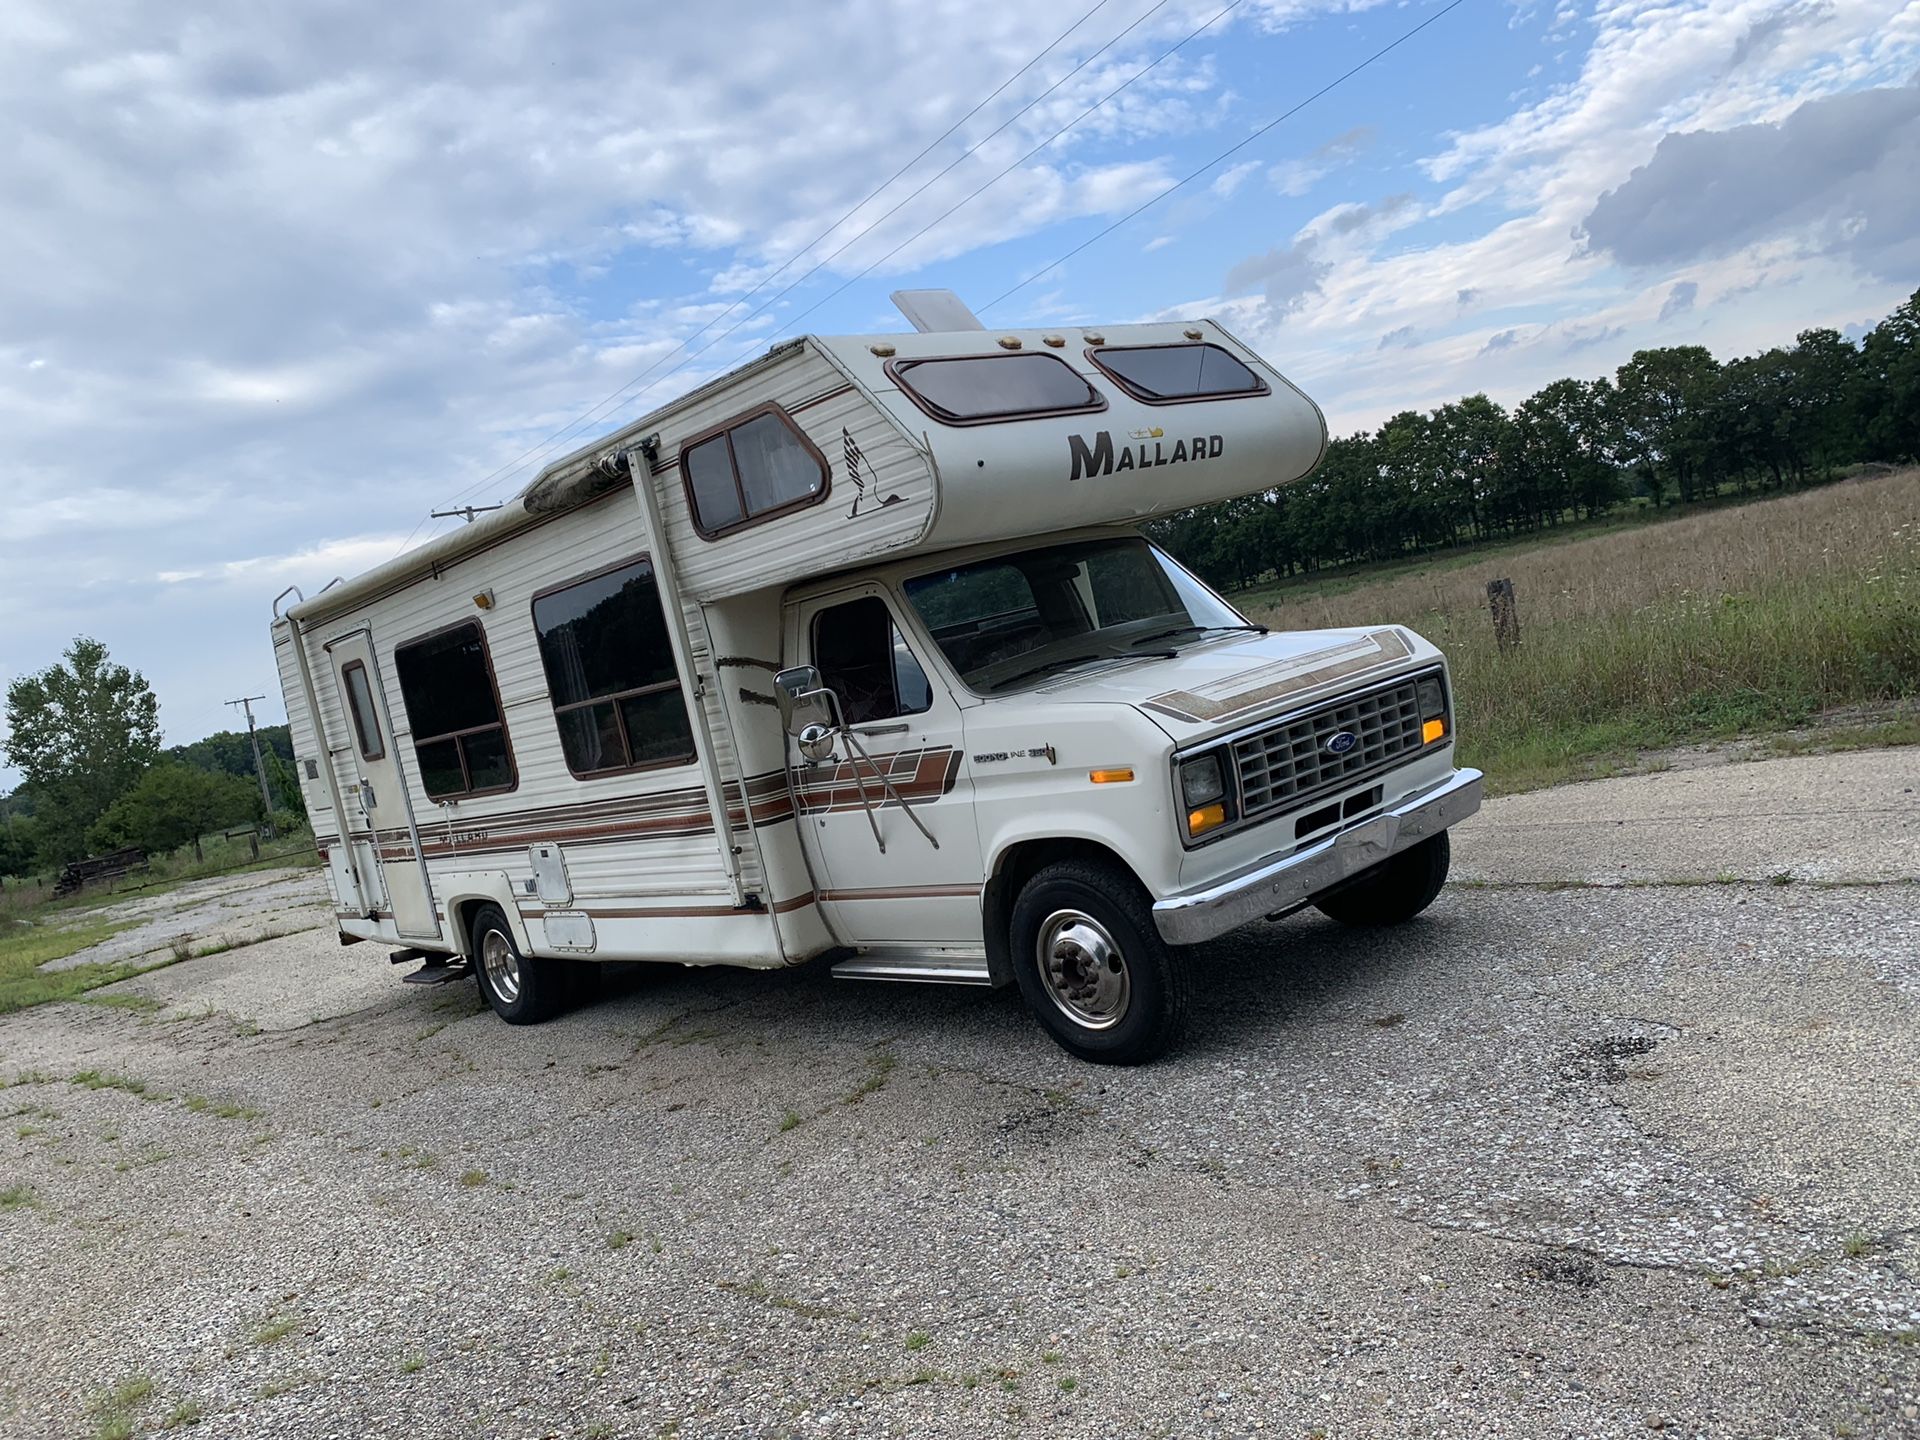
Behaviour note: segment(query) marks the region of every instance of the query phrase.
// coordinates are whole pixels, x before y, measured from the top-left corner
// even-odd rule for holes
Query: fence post
[[[1505,577],[1487,582],[1487,593],[1499,651],[1504,654],[1518,646],[1520,638],[1517,604],[1513,582]]]
[[[257,861],[260,857],[260,833],[256,830],[249,833],[252,859]]]

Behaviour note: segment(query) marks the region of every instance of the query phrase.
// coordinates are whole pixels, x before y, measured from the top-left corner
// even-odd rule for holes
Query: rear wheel
[[[1114,866],[1075,861],[1048,866],[1027,882],[1014,905],[1011,920],[1011,946],[1017,982],[1037,1021],[1070,1053],[1095,1063],[1140,1064],[1163,1055],[1178,1037],[1187,1009],[1187,979],[1154,926],[1148,901],[1132,877]]]
[[[536,1024],[553,1017],[567,1004],[570,978],[563,963],[525,956],[519,951],[503,912],[495,905],[482,906],[473,917],[471,958],[481,995],[499,1017],[511,1024]]]
[[[1358,928],[1377,928],[1405,923],[1430,905],[1445,884],[1450,864],[1450,844],[1447,831],[1443,831],[1397,854],[1353,884],[1314,902],[1322,913],[1343,924]]]

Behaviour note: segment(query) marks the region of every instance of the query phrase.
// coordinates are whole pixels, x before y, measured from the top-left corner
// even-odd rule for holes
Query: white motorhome
[[[1448,871],[1447,827],[1479,807],[1481,775],[1455,768],[1448,669],[1439,651],[1399,625],[1279,635],[1255,625],[1132,527],[1142,519],[1298,481],[1321,459],[1326,430],[1317,406],[1213,322],[988,331],[922,292],[920,306],[954,317],[914,333],[794,339],[548,468],[508,505],[382,566],[276,611],[271,629],[301,776],[344,942],[377,941],[425,963],[410,981],[473,975],[493,1010],[515,1024],[555,1014],[590,961],[783,967],[833,955],[836,976],[1018,986],[1041,1025],[1083,1059],[1131,1064],[1164,1052],[1181,1025],[1188,979],[1177,949],[1309,904],[1357,926],[1402,922],[1432,902]]]

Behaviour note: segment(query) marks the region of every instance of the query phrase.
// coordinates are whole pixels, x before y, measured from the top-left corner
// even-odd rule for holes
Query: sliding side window
[[[394,661],[424,788],[430,797],[470,795],[512,789],[517,779],[484,635],[478,623],[467,622],[395,648]]]
[[[695,758],[689,719],[652,565],[642,559],[542,595],[533,602],[533,619],[567,764],[576,777],[688,763]]]
[[[709,540],[824,500],[830,483],[827,461],[779,406],[772,405],[682,447],[682,469],[696,533]]]

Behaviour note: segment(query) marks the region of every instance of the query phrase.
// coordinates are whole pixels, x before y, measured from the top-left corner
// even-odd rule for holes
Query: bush
[[[154,855],[170,851],[208,833],[259,821],[262,805],[257,786],[241,778],[197,770],[177,762],[155,765],[113,803],[88,833],[88,843],[97,853],[134,845]]]

